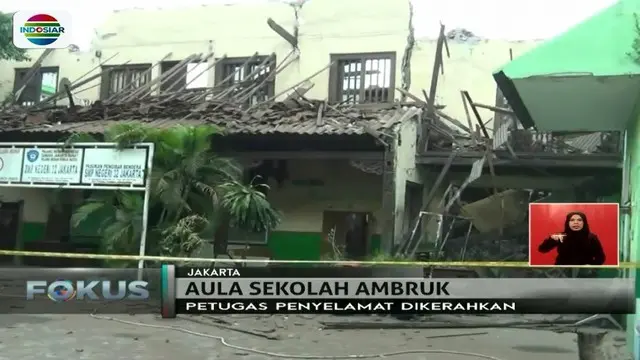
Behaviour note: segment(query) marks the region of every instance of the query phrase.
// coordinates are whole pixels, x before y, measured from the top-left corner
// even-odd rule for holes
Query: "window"
[[[208,64],[205,62],[195,62],[189,64],[172,74],[161,86],[161,92],[165,93],[183,90],[184,89],[191,89],[206,88],[208,85]],[[167,61],[161,63],[161,73],[164,74],[180,63],[179,61]]]
[[[337,54],[330,56],[333,64],[330,76],[330,85],[329,98],[332,103],[359,104],[393,102],[395,84],[395,52],[389,53],[361,54]]]
[[[151,76],[149,69],[151,68],[151,64],[137,64],[135,65],[104,66],[103,71],[113,67],[113,70],[103,75],[101,86],[101,99],[105,100],[117,93],[124,90],[132,90],[150,82]]]
[[[31,68],[21,69],[15,69],[14,92],[18,90],[24,86],[17,100],[16,103],[23,106],[30,106],[35,104],[56,93],[58,85],[58,77],[59,67],[43,67],[38,70],[28,82],[25,87],[24,82]]]
[[[275,92],[275,79],[270,79],[266,80],[271,72],[275,71],[275,58],[266,62],[267,56],[257,57],[254,61],[246,62],[251,58],[228,58],[219,62],[216,68],[216,87],[221,85],[225,88],[234,87],[229,96],[238,95],[242,97],[250,96],[245,101],[245,106],[250,106],[254,104],[262,102],[274,96]],[[263,85],[255,91],[248,89],[261,82]]]

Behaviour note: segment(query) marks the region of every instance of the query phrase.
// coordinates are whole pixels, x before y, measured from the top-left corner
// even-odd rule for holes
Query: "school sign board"
[[[115,143],[84,143],[69,145],[54,143],[37,143],[33,144],[17,143],[0,143],[0,186],[33,187],[94,188],[133,190],[145,190],[146,180],[146,175],[150,170],[153,153],[153,144],[145,143],[122,149],[118,149]]]

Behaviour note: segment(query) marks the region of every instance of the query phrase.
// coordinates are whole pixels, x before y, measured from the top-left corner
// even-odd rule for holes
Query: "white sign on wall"
[[[21,180],[22,166],[22,162],[24,151],[24,149],[20,148],[0,148],[0,182],[17,182]]]
[[[106,143],[91,143],[75,144],[71,147],[56,143],[25,144],[21,143],[0,143],[0,186],[13,186],[28,187],[32,186],[47,187],[89,188],[99,186],[125,188],[133,190],[144,190],[147,170],[153,149],[153,144],[139,144],[132,148],[117,149],[116,144]]]
[[[114,151],[114,149],[96,148],[91,149],[85,149],[83,170],[81,182],[85,184],[129,184],[143,186],[145,178],[145,170],[147,159],[147,149],[130,149],[119,151]]]
[[[144,191],[142,227],[139,255],[145,256],[146,238],[148,221],[149,193],[148,186],[150,182],[149,176],[154,150],[154,143],[142,143],[120,150],[115,143],[75,143],[70,146],[62,143],[0,143],[0,187],[25,187],[115,190]],[[143,275],[144,260],[140,259],[138,263],[138,280],[142,279]]]
[[[56,183],[71,184],[80,183],[80,173],[82,165],[82,149],[42,148],[28,148],[24,150],[24,162],[21,182],[58,184]]]

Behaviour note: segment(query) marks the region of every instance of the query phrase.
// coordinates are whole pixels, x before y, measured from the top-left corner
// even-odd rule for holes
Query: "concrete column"
[[[380,223],[381,229],[381,238],[380,251],[385,254],[390,254],[394,246],[395,228],[395,211],[396,207],[395,160],[395,153],[394,149],[388,149],[384,154],[383,166],[382,203],[382,207]]]
[[[628,256],[628,262],[637,263],[640,259],[640,242],[637,235],[640,233],[640,217],[636,213],[636,209],[640,200],[640,191],[635,191],[638,186],[640,166],[640,147],[637,139],[640,134],[640,125],[638,127],[639,119],[632,123],[626,134],[626,143],[624,147],[624,173],[626,178],[621,179],[623,180],[622,188],[627,190],[627,194],[621,194],[621,201],[624,205],[628,205],[629,209],[622,214],[621,229],[621,238],[620,243],[629,248],[629,253],[623,255]],[[639,320],[637,314],[631,314],[627,316],[626,323],[627,343],[629,349],[633,350],[633,345],[636,341],[635,328]],[[625,271],[625,276],[635,279],[636,286],[635,290],[636,304],[640,304],[640,292],[639,281],[636,268]],[[624,198],[629,198],[628,204],[624,204],[627,200]]]
[[[629,360],[633,359],[632,355],[628,348],[624,346],[624,337],[620,332],[597,328],[587,328],[585,329],[578,329],[577,333],[578,353],[580,360]]]

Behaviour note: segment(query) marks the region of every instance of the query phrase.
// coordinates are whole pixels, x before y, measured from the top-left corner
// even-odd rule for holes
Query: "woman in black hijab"
[[[539,245],[538,252],[545,253],[557,248],[556,265],[602,265],[605,261],[605,255],[601,244],[597,236],[590,232],[587,218],[583,212],[571,212],[567,214],[564,226],[564,233],[552,234]]]

